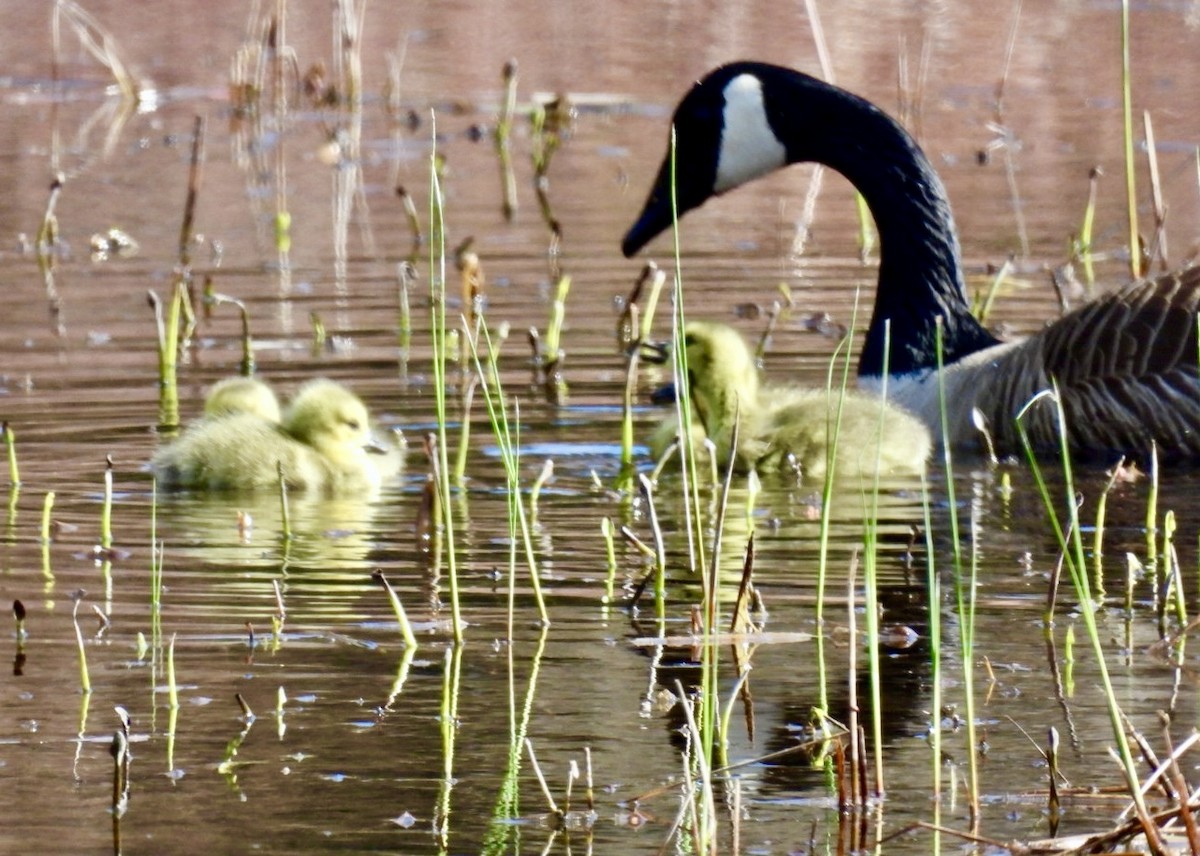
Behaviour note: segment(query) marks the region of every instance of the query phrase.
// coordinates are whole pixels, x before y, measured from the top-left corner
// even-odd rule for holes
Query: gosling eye
[[[358,420],[351,418],[345,420],[345,424],[353,431],[358,431],[360,428],[360,424]]]

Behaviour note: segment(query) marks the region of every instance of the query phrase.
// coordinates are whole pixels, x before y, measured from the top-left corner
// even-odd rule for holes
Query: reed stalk
[[[532,519],[536,520],[538,513],[538,504],[542,488],[553,475],[554,471],[554,464],[552,459],[547,459],[544,463],[538,475],[535,479],[530,489],[529,499],[530,513]]]
[[[58,65],[61,47],[60,20],[64,18],[73,29],[81,47],[111,74],[124,101],[129,104],[136,104],[139,100],[139,84],[121,58],[116,40],[110,31],[101,25],[97,19],[73,0],[55,0],[52,18],[52,34],[54,78],[59,79]]]
[[[1089,296],[1094,293],[1095,281],[1093,232],[1099,180],[1103,173],[1099,166],[1092,168],[1089,172],[1089,183],[1088,200],[1086,204],[1078,241],[1077,253],[1083,265],[1085,281]]]
[[[560,145],[571,116],[571,109],[563,95],[548,103],[538,103],[533,106],[529,115],[531,127],[531,158],[534,174],[533,186],[540,213],[551,234],[549,252],[552,258],[557,257],[562,234],[562,225],[554,214],[549,195],[549,182],[548,171],[554,154]]]
[[[85,697],[91,694],[91,685],[84,640],[78,617],[78,609],[82,599],[82,595],[74,597],[72,617],[79,657],[80,681],[81,690]]]
[[[839,389],[843,391],[833,412],[827,433],[831,439],[827,453],[826,473],[821,492],[821,510],[818,535],[818,560],[815,596],[815,630],[817,673],[816,708],[824,730],[829,708],[827,663],[825,655],[824,604],[829,572],[829,558],[836,459],[834,453],[841,422],[844,395],[849,379],[852,347],[849,334],[837,344],[827,368],[826,383],[827,394],[831,396]],[[854,330],[857,324],[857,295],[849,329]],[[839,360],[842,366],[840,382],[834,379]]]
[[[857,603],[856,592],[857,576],[860,554],[856,549],[851,556],[846,579],[846,634],[851,643],[848,647],[847,662],[846,745],[843,759],[840,745],[835,751],[836,763],[839,771],[838,798],[839,812],[860,811],[866,802],[865,783],[862,773],[865,763],[865,739],[860,720],[861,705],[859,700],[857,683],[859,640],[856,609]]]
[[[615,553],[614,532],[614,526],[611,518],[606,516],[601,521],[601,533],[605,543],[605,550],[607,570],[604,600],[605,605],[614,603],[615,581],[617,569],[617,562]]]
[[[52,539],[52,511],[55,500],[55,491],[48,491],[45,497],[42,510],[40,532],[40,540],[43,545],[48,545]]]
[[[239,374],[244,377],[252,377],[255,371],[256,365],[253,348],[253,340],[250,327],[249,313],[243,301],[227,295],[213,292],[205,297],[205,302],[215,307],[226,304],[232,305],[239,313],[241,331],[242,359],[239,364]],[[319,317],[315,312],[310,315],[314,328],[314,353],[318,352],[320,347],[324,345],[324,329]]]
[[[701,657],[701,684],[698,702],[700,712],[698,736],[700,740],[696,755],[698,763],[696,772],[702,783],[702,793],[711,794],[713,786],[711,772],[714,767],[713,753],[719,749],[723,763],[728,753],[722,748],[726,742],[721,727],[719,689],[720,648],[717,643],[722,623],[721,557],[731,484],[735,468],[741,421],[735,417],[730,443],[730,454],[715,511],[713,542],[709,554],[709,565],[702,581],[704,592],[701,629],[704,641]],[[707,843],[715,832],[715,811],[711,823],[702,823],[700,840]],[[752,570],[748,563],[743,572],[743,586],[750,585],[746,579]],[[747,549],[752,549],[752,541]]]
[[[311,352],[314,356],[318,356],[325,350],[328,340],[326,327],[319,313],[315,311],[311,311],[309,317],[312,334]]]
[[[1152,208],[1154,216],[1155,235],[1149,260],[1152,265],[1155,258],[1159,260],[1161,270],[1165,272],[1169,268],[1166,225],[1167,213],[1161,186],[1155,138],[1151,117],[1149,111],[1143,111],[1143,120],[1151,193]]]
[[[414,266],[423,240],[415,202],[404,186],[397,186],[396,195],[400,200],[411,235],[410,251],[406,260],[398,264],[402,269],[404,265]]]
[[[340,87],[343,103],[356,113],[361,112],[363,94],[362,41],[365,22],[366,0],[338,0],[334,4],[333,58],[334,62],[334,75]]]
[[[650,341],[651,337],[653,322],[661,292],[666,281],[666,273],[656,266],[650,267],[646,267],[650,274],[650,288],[646,300],[644,309],[641,314],[640,338],[643,342]]]
[[[544,355],[547,362],[552,365],[558,363],[561,357],[561,333],[565,318],[565,304],[570,288],[572,278],[568,275],[563,275],[558,279],[551,307],[551,313],[544,340]]]
[[[861,261],[865,263],[871,256],[874,250],[876,242],[876,237],[873,218],[867,205],[865,197],[860,193],[856,193],[855,198],[859,224],[858,235],[859,255]]]
[[[399,625],[405,645],[411,649],[416,648],[418,643],[401,601],[398,594],[380,569],[376,569],[371,576],[382,586],[387,595]]]
[[[943,706],[943,683],[941,649],[942,639],[941,613],[942,593],[940,576],[936,567],[929,489],[926,477],[923,472],[921,490],[926,554],[926,595],[930,658],[931,690],[931,709],[930,741],[933,790],[932,795],[935,805],[940,805],[942,792],[942,775],[943,763],[941,722]]]
[[[440,847],[446,852],[449,848],[450,798],[455,781],[454,766],[457,733],[459,728],[457,713],[461,683],[462,656],[466,646],[455,644],[447,647],[445,651],[439,725],[442,747],[442,771],[433,821],[433,830]]]
[[[960,647],[963,673],[962,680],[968,751],[968,773],[967,794],[970,807],[971,828],[977,827],[980,815],[979,765],[977,749],[975,696],[974,689],[974,647],[976,588],[976,575],[978,564],[978,550],[972,547],[969,575],[964,576],[961,534],[957,511],[951,443],[943,441],[942,446],[953,559],[954,593],[960,628]],[[950,437],[944,380],[943,351],[943,329],[940,317],[936,326],[936,340],[939,412],[942,437]]]
[[[685,765],[685,775],[690,779],[693,765],[699,783],[691,783],[686,792],[690,795],[689,804],[692,811],[694,853],[713,853],[716,844],[717,824],[716,801],[711,762],[705,750],[709,745],[705,738],[705,733],[696,717],[695,704],[689,700],[681,685],[677,683],[676,688],[682,703],[686,724],[686,733],[693,748],[691,755],[692,765]]]
[[[1123,131],[1130,265],[1131,276],[1136,280],[1142,276],[1141,251],[1138,222],[1134,149],[1134,140],[1131,77],[1129,0],[1121,0],[1121,36]]]
[[[113,541],[112,534],[113,473],[113,462],[112,455],[107,455],[104,478],[104,492],[103,496],[100,531],[101,545],[105,551],[111,549]]]
[[[271,580],[274,599],[276,608],[274,613],[271,617],[272,623],[272,637],[276,650],[282,641],[287,612],[282,589],[278,578]],[[253,646],[253,640],[251,640],[251,649]]]
[[[194,116],[193,133],[186,198],[179,239],[179,259],[181,267],[186,270],[191,266],[191,247],[195,216],[195,209],[201,182],[204,157],[204,140],[205,122],[202,116]]]
[[[470,448],[471,422],[471,416],[475,391],[478,381],[476,377],[471,377],[466,383],[462,391],[462,411],[458,444],[453,476],[454,483],[461,488],[464,482],[466,469]]]
[[[282,539],[286,544],[294,538],[291,523],[287,484],[282,462],[276,461],[278,493],[280,504]]]
[[[666,605],[666,557],[665,542],[658,518],[654,495],[653,486],[648,478],[642,472],[637,476],[640,491],[646,506],[647,519],[654,542],[654,557],[655,563],[654,572],[655,614],[658,621],[661,634],[665,635]]]
[[[981,324],[987,323],[995,301],[1003,284],[1013,268],[1011,260],[1007,259],[996,272],[982,301],[980,301],[974,313]]]
[[[277,689],[276,698],[275,715],[277,726],[277,739],[282,740],[286,733],[285,712],[285,708],[288,698],[284,686],[280,685]]]
[[[1075,588],[1079,608],[1095,658],[1102,686],[1117,754],[1137,816],[1148,839],[1152,842],[1158,841],[1157,828],[1147,807],[1139,781],[1137,769],[1125,730],[1123,713],[1118,702],[1108,669],[1101,633],[1096,618],[1096,604],[1091,591],[1088,576],[1083,571],[1086,566],[1077,504],[1073,501],[1067,501],[1069,542],[1057,515],[1053,501],[1025,429],[1024,420],[1031,407],[1048,398],[1055,408],[1060,440],[1059,450],[1066,496],[1072,498],[1076,496],[1068,439],[1066,418],[1056,382],[1052,382],[1052,389],[1035,396],[1017,413],[1016,424],[1019,436],[1045,509]]]
[[[436,128],[436,114],[431,114],[431,133],[434,144],[431,148],[430,163],[430,302],[435,404],[437,417],[435,463],[438,479],[436,500],[440,505],[445,542],[452,617],[453,638],[456,646],[462,644],[464,627],[460,606],[453,510],[450,495],[450,472],[447,447],[447,361],[451,352],[448,341],[449,331],[446,320],[446,244],[443,201],[439,176]]]
[[[702,515],[694,451],[691,444],[692,424],[686,350],[684,343],[685,318],[677,187],[676,130],[672,125],[669,145],[672,228],[672,249],[674,266],[672,354],[673,378],[675,386],[681,474],[685,522],[684,528],[688,539],[688,555],[691,566],[689,570],[694,575],[707,567],[704,542],[700,532]]]
[[[162,429],[176,429],[179,425],[179,408],[177,375],[179,358],[181,326],[186,322],[186,339],[195,323],[188,294],[187,277],[180,273],[175,280],[166,318],[163,317],[161,302],[155,292],[148,292],[148,299],[155,316],[158,338],[160,401],[159,424]]]
[[[537,760],[533,747],[532,741],[526,738],[524,744],[532,767],[551,814],[555,815],[560,823],[564,817],[564,811],[558,807],[547,784],[540,765]]]
[[[1093,571],[1093,585],[1098,598],[1103,599],[1106,594],[1105,590],[1103,568],[1103,546],[1105,530],[1107,503],[1108,498],[1121,474],[1124,463],[1124,457],[1113,468],[1106,484],[1097,501],[1097,506],[1092,549]]]
[[[412,318],[410,302],[410,291],[416,276],[416,268],[411,262],[402,262],[397,265],[397,293],[399,318],[398,329],[398,344],[406,360],[411,345],[412,335]]]
[[[152,614],[157,615],[161,613],[162,595],[162,573],[163,569],[162,552],[162,547],[157,538],[157,502],[158,498],[157,485],[157,479],[153,479],[151,494],[150,536],[151,554],[150,579],[150,589]]]
[[[179,703],[178,686],[176,678],[175,659],[175,652],[176,634],[172,634],[167,647],[166,668],[168,699],[168,705],[170,710],[176,710],[180,707]]]
[[[1173,606],[1178,627],[1187,627],[1188,621],[1185,590],[1182,579],[1182,572],[1174,542],[1176,527],[1176,519],[1173,510],[1168,510],[1164,516],[1162,531],[1163,535],[1162,552],[1165,567],[1163,577],[1165,591],[1169,593],[1165,606]]]
[[[11,487],[19,487],[21,483],[17,458],[15,443],[15,435],[8,421],[3,421],[0,425],[0,432],[4,436],[9,472],[9,482]]]
[[[1145,535],[1147,553],[1146,562],[1147,568],[1157,583],[1159,578],[1157,545],[1158,521],[1157,513],[1159,490],[1159,472],[1156,442],[1151,444],[1150,473],[1150,484],[1148,493],[1145,520]]]
[[[634,439],[633,412],[638,380],[638,368],[640,360],[640,342],[635,341],[626,345],[626,375],[623,389],[622,406],[620,468],[616,488],[620,491],[631,490],[634,468]],[[636,326],[638,311],[636,304],[631,303],[627,308],[630,324]]]
[[[880,671],[880,642],[881,630],[879,624],[880,607],[878,596],[878,564],[877,560],[880,478],[882,463],[882,438],[887,412],[890,342],[890,321],[885,323],[884,364],[881,373],[882,377],[878,429],[880,441],[876,446],[875,465],[868,506],[865,510],[863,559],[864,579],[864,601],[872,714],[872,738],[874,753],[875,796],[881,798],[884,794],[882,677]],[[836,447],[837,439],[836,434],[833,441]]]
[[[502,75],[505,91],[504,105],[494,132],[494,141],[500,165],[503,194],[503,213],[506,220],[510,222],[514,219],[518,206],[517,190],[511,155],[511,131],[516,108],[518,67],[516,59],[510,59],[504,66]]]
[[[540,620],[544,626],[548,625],[549,619],[540,584],[540,577],[533,549],[533,541],[524,505],[521,501],[520,489],[519,427],[519,403],[514,405],[514,415],[510,419],[506,399],[500,384],[496,350],[493,346],[485,320],[481,316],[478,330],[464,332],[468,343],[506,476],[510,538],[514,551],[518,543],[522,544],[534,594],[538,607]],[[487,371],[485,372],[479,349],[480,337],[487,347]],[[511,560],[513,564],[511,570],[515,571],[515,553]]]
[[[523,698],[519,707],[514,648],[513,644],[506,645],[509,728],[506,768],[493,811],[493,821],[480,850],[483,856],[502,856],[513,851],[512,838],[520,827],[512,822],[522,815],[520,808],[520,774],[524,747],[532,719],[542,661],[545,651],[549,628],[543,626],[529,665],[529,675]],[[509,638],[511,643],[514,595],[510,577],[509,602]]]

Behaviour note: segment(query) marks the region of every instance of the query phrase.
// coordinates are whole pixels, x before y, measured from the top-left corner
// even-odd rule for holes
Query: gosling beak
[[[668,361],[671,351],[671,347],[669,342],[638,342],[631,346],[631,349],[637,349],[639,357],[649,363],[656,364],[664,364]]]
[[[639,342],[630,347],[636,348],[641,359],[653,364],[666,364],[670,358],[671,352],[671,342]],[[668,383],[650,393],[650,402],[660,405],[674,403],[677,399],[677,393],[674,383]]]
[[[369,454],[386,455],[391,451],[390,447],[374,436],[371,436],[363,447],[365,451]]]
[[[678,392],[673,382],[664,385],[653,391],[650,395],[650,400],[652,404],[661,405],[674,404],[677,400],[678,396]]]

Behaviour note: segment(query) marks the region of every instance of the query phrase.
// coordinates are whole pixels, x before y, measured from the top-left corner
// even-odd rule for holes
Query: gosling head
[[[694,407],[710,437],[731,428],[740,409],[743,417],[757,400],[759,388],[759,373],[750,349],[740,334],[728,325],[693,320],[686,325],[684,343],[686,349],[690,394]]]
[[[222,380],[212,386],[206,397],[204,411],[205,417],[216,418],[237,414],[245,414],[255,416],[272,423],[280,423],[281,413],[278,401],[272,389],[262,381],[246,377],[231,377]]]
[[[282,425],[284,430],[295,439],[308,445],[336,464],[355,465],[368,453],[381,449],[372,437],[367,409],[359,398],[340,384],[326,379],[317,379],[304,385],[296,394],[283,417]]]

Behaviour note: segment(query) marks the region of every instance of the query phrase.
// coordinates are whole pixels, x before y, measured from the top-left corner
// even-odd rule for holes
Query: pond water
[[[631,609],[622,592],[649,570],[637,549],[617,539],[614,601],[609,602],[603,519],[651,539],[646,503],[617,484],[625,359],[617,344],[618,296],[628,294],[643,262],[621,259],[619,245],[661,160],[670,110],[689,82],[722,61],[753,57],[818,71],[810,20],[801,8],[762,3],[421,3],[368,5],[363,13],[361,110],[322,104],[320,87],[340,81],[329,5],[294,1],[272,37],[288,47],[286,104],[267,87],[255,109],[236,110],[231,67],[253,68],[271,11],[230,2],[85,5],[144,89],[136,108],[124,102],[65,16],[55,79],[50,4],[16,4],[0,42],[6,192],[0,207],[0,413],[15,435],[21,483],[7,492],[0,593],[25,605],[27,637],[7,632],[14,674],[0,683],[0,774],[11,806],[0,834],[3,852],[155,852],[648,853],[689,849],[671,833],[680,805],[684,715],[669,695],[699,678],[690,646],[662,646],[649,600]],[[920,481],[889,484],[881,498],[878,571],[885,624],[912,628],[916,643],[886,647],[881,664],[885,799],[865,817],[867,842],[920,821],[968,827],[961,637],[953,593],[952,504],[979,578],[974,644],[983,836],[1003,841],[1049,835],[1041,744],[1051,726],[1063,736],[1061,771],[1075,787],[1121,785],[1099,672],[1066,583],[1052,627],[1042,623],[1048,577],[1060,553],[1027,465],[959,458],[950,481],[939,462],[928,475],[929,554]],[[1009,51],[1014,9],[985,4],[846,3],[819,10],[837,82],[908,118],[948,183],[973,287],[1011,256],[1016,286],[1001,293],[991,322],[1019,335],[1058,314],[1048,272],[1065,261],[1099,165],[1095,230],[1100,280],[1116,284],[1128,277],[1121,129],[1119,8],[1107,3],[1024,4]],[[190,250],[195,278],[247,307],[258,372],[288,394],[308,377],[331,376],[355,388],[380,423],[410,438],[406,472],[374,499],[291,498],[292,539],[285,542],[275,496],[155,495],[146,462],[162,442],[156,327],[146,292],[168,299],[176,273],[195,117],[204,118],[204,160]],[[768,479],[754,501],[735,480],[720,565],[731,598],[751,526],[756,537],[755,579],[770,613],[744,697],[731,702],[738,675],[728,651],[720,651],[721,700],[734,706],[728,741],[739,793],[717,805],[722,852],[783,854],[847,849],[826,770],[804,751],[818,680],[816,633],[825,640],[832,717],[846,718],[849,653],[845,585],[864,532],[863,492],[847,485],[833,498],[825,626],[815,624],[821,486]],[[802,255],[791,252],[812,171],[796,168],[713,202],[684,220],[682,266],[688,311],[759,336],[784,283],[796,302],[777,325],[764,367],[769,378],[822,385],[836,342],[810,315],[847,325],[874,285],[873,262],[860,263],[854,197],[843,179],[826,174]],[[520,478],[526,490],[551,459],[531,535],[550,625],[542,629],[522,556],[512,590],[506,475],[480,399],[471,411],[464,481],[453,497],[454,553],[466,644],[451,645],[449,565],[420,534],[428,466],[420,439],[435,426],[426,247],[410,290],[412,340],[403,343],[397,266],[411,254],[411,228],[395,187],[405,187],[428,234],[429,154],[436,133],[449,247],[470,238],[487,277],[487,322],[512,328],[499,360],[505,391],[520,411]],[[1194,653],[1160,647],[1153,584],[1139,579],[1130,612],[1119,603],[1129,553],[1146,562],[1149,482],[1120,483],[1109,497],[1103,566],[1112,600],[1099,619],[1107,666],[1122,710],[1164,755],[1157,711],[1171,711],[1177,740],[1197,723]],[[1173,263],[1192,253],[1200,225],[1193,82],[1200,78],[1194,4],[1140,3],[1132,13],[1134,107],[1152,117]],[[548,172],[547,195],[563,235],[554,247],[534,192],[531,125],[520,111],[511,140],[519,209],[506,220],[492,132],[504,101],[503,65],[517,59],[519,107],[566,92],[577,115]],[[182,420],[198,416],[207,385],[239,370],[242,321],[226,303],[203,317],[178,370]],[[688,575],[679,478],[667,474],[656,489],[671,571],[668,631],[685,638],[700,589]],[[572,277],[563,333],[565,397],[553,402],[534,378],[525,329],[547,327],[559,271]],[[526,751],[509,767],[514,731],[527,735],[555,800],[565,805],[569,767],[590,753],[595,822],[557,831]],[[1195,607],[1196,472],[1161,472],[1156,519],[1173,510],[1186,588]],[[934,710],[926,560],[943,580],[942,711]],[[1123,799],[1068,799],[1060,833],[1110,828]],[[128,799],[114,815],[114,705],[131,715]],[[40,271],[33,245],[60,172],[52,279]],[[416,626],[420,646],[407,650],[374,569],[386,574]],[[961,841],[920,832],[888,841],[885,852],[959,851]],[[98,555],[106,455],[112,457],[114,554]],[[1109,478],[1099,465],[1075,473],[1089,524]],[[138,251],[100,260],[89,243],[112,228],[131,236]],[[81,590],[78,613],[92,690],[82,694],[72,599]],[[180,709],[172,720],[163,647],[172,638]],[[164,557],[161,612],[150,601],[155,543]],[[642,394],[636,413],[640,437],[663,417]],[[449,444],[457,455],[463,409],[451,396]],[[42,509],[53,492],[54,540],[40,542]],[[929,727],[944,724],[942,765],[931,758]],[[1139,190],[1149,224],[1148,167],[1140,160]],[[573,812],[587,807],[582,780],[569,796]],[[329,335],[313,348],[312,313]],[[1046,476],[1061,499],[1061,472],[1050,464]],[[644,367],[642,393],[664,379]],[[662,240],[649,251],[669,267]],[[1001,115],[995,96],[1008,66]]]

